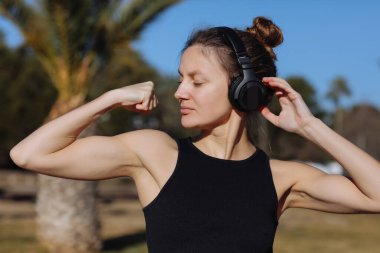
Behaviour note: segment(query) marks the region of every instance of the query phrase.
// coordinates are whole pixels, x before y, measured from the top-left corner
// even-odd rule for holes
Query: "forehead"
[[[208,76],[217,75],[227,75],[226,71],[225,71],[220,63],[217,55],[215,51],[210,48],[203,47],[199,45],[191,46],[184,51],[181,58],[181,62],[179,67],[179,71],[181,75],[192,73],[200,74]]]

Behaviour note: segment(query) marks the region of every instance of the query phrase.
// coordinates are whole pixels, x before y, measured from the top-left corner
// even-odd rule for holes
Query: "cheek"
[[[223,88],[221,89],[214,89],[211,91],[207,92],[203,94],[204,98],[207,102],[219,107],[224,107],[227,105],[229,105],[228,92],[227,88]]]
[[[232,107],[229,101],[228,96],[227,90],[219,89],[221,90],[215,90],[208,92],[203,93],[202,96],[201,100],[203,101],[202,106],[204,108],[204,112],[206,115],[211,114],[215,116],[229,112],[232,108]]]

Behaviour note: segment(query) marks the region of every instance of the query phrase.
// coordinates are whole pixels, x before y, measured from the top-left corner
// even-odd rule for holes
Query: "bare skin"
[[[128,110],[146,112],[155,108],[158,103],[154,93],[154,86],[152,82],[145,82],[110,91],[89,103],[80,107],[41,127],[22,141],[11,150],[11,158],[20,166],[41,173],[66,178],[89,180],[98,180],[125,176],[130,177],[135,181],[141,205],[146,206],[157,196],[173,172],[177,161],[178,151],[176,142],[166,133],[154,130],[146,130],[134,131],[111,137],[97,136],[77,139],[80,132],[99,116],[116,107],[124,107]],[[352,181],[340,175],[328,175],[306,164],[271,159],[270,165],[279,202],[278,218],[289,208],[306,208],[336,213],[380,213],[380,163],[337,134],[312,115],[299,94],[282,78],[269,77],[262,79],[264,83],[276,89],[279,97],[282,110],[278,117],[264,107],[261,112],[264,117],[273,124],[290,132],[294,132],[315,143],[332,155],[352,175]],[[256,149],[248,140],[244,114],[232,108],[227,98],[228,86],[228,78],[211,49],[206,55],[199,46],[193,46],[184,51],[179,69],[181,81],[175,95],[181,106],[181,124],[185,127],[201,129],[201,135],[194,140],[194,145],[205,154],[223,159],[242,160],[254,153]]]

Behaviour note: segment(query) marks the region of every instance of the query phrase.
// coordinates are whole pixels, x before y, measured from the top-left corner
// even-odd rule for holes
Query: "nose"
[[[175,93],[174,92],[174,96],[177,100],[182,101],[180,100],[185,100],[189,99],[189,92],[187,88],[186,88],[184,83],[182,81],[178,87]]]

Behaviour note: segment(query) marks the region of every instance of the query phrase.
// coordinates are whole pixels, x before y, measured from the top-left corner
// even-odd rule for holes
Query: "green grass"
[[[274,248],[274,253],[334,253],[338,252],[351,253],[380,253],[380,215],[352,215],[330,214],[307,210],[298,209],[289,210],[281,217],[275,241]],[[35,230],[35,223],[33,217],[19,218],[0,216],[0,253],[46,253],[38,245],[34,236]],[[120,237],[130,242],[124,246],[121,240],[122,247],[117,250],[107,250],[102,253],[147,253],[147,249],[145,243],[141,241],[141,232],[136,231],[138,227],[136,220],[140,219],[142,228],[143,228],[143,223],[141,214],[131,217],[130,211],[123,215],[110,216],[108,212],[103,210],[101,213],[102,221],[105,225],[103,229],[104,240]],[[134,222],[129,224],[134,226],[133,232],[127,229],[128,225],[128,219]],[[123,204],[119,203],[111,208],[123,208]],[[121,226],[116,228],[114,225],[118,219]]]
[[[0,252],[9,253],[46,253],[37,243],[34,233],[35,231],[35,222],[28,220],[28,221],[17,219],[18,220],[8,219],[0,219]]]
[[[318,253],[316,252],[331,253],[341,252],[348,253],[380,253],[380,215],[369,214],[353,215],[331,214],[307,210],[288,210],[281,219],[274,247],[274,252],[279,253],[294,253],[299,252]]]

